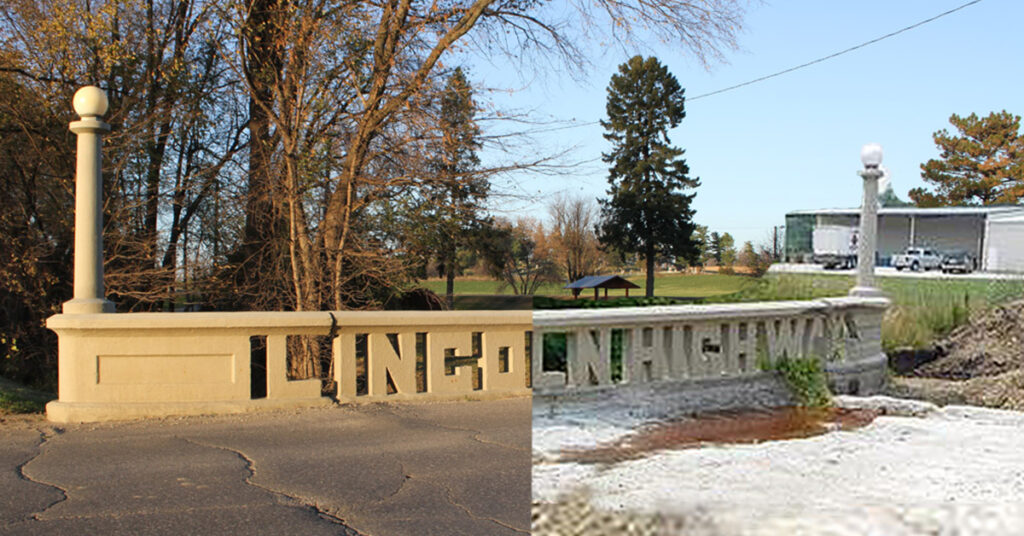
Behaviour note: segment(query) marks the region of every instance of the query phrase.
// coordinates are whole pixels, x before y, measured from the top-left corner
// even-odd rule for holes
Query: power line
[[[794,67],[726,88],[688,98],[687,101],[692,101],[733,90],[786,74],[845,54],[900,34],[936,20],[978,3],[983,0],[974,0],[960,6],[914,24],[882,36],[835,53]]]
[[[808,67],[848,53],[900,34],[936,20],[981,2],[983,0],[973,0],[955,8],[882,36],[818,59],[768,75],[732,86],[685,99],[688,102],[726,92],[760,82]],[[561,127],[557,127],[550,130],[559,130],[585,127],[599,124],[599,121],[590,121]]]

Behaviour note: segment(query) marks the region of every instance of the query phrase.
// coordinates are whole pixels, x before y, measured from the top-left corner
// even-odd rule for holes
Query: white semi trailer
[[[815,263],[822,264],[825,269],[842,268],[854,268],[857,263],[857,251],[858,229],[852,227],[831,225],[815,227],[812,237],[813,252],[813,259]]]

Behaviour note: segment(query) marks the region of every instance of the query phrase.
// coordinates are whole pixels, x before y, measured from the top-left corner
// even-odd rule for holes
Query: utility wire
[[[848,53],[897,35],[931,22],[983,1],[981,0],[974,0],[960,6],[914,24],[882,36],[835,53],[794,67],[765,76],[739,84],[686,99],[691,102],[695,100],[726,92],[760,82],[792,72]]]
[[[882,36],[818,59],[790,68],[739,84],[693,97],[687,97],[685,101],[690,102],[695,100],[719,94],[757,83],[817,64],[862,48],[897,35],[921,26],[981,2],[983,0],[973,0],[955,8]],[[561,127],[556,127],[550,130],[570,129],[596,125],[600,121],[592,121]]]

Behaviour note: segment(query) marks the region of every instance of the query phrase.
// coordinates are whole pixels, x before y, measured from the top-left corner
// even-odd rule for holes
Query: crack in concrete
[[[373,504],[379,504],[391,499],[398,495],[405,487],[407,483],[412,479],[411,475],[406,473],[404,465],[399,457],[393,454],[388,454],[393,458],[395,463],[399,466],[399,472],[402,476],[402,479],[395,491],[373,502]]]
[[[307,498],[291,495],[256,483],[252,480],[256,475],[256,462],[240,450],[225,446],[205,443],[193,439],[177,436],[182,440],[201,447],[217,449],[232,453],[245,463],[248,475],[243,481],[248,485],[283,498],[290,502],[299,504],[314,511],[321,519],[337,525],[341,528],[343,536],[367,536],[346,524],[345,520],[323,509],[319,505]],[[298,506],[288,505],[294,507]]]
[[[471,433],[470,438],[482,444],[491,445],[518,451],[526,452],[531,451],[531,447],[526,447],[493,441],[486,440],[481,437],[484,433],[483,431],[470,428],[465,428],[440,424],[415,415],[402,415],[395,411],[393,407],[385,406],[385,410],[393,416],[399,419],[411,419],[426,425],[444,430]]]
[[[127,519],[138,516],[145,516],[163,514],[193,513],[224,510],[255,509],[262,507],[262,505],[214,505],[210,506],[166,508],[167,507],[149,508],[138,508],[124,512],[92,512],[80,514],[66,514],[59,516],[58,520],[81,520],[104,519]],[[38,519],[36,521],[50,522],[54,519],[48,519],[44,520]],[[348,532],[342,536],[349,536]],[[358,536],[368,536],[362,534]]]
[[[47,429],[36,429],[40,436],[39,440],[35,447],[36,453],[23,463],[16,467],[16,474],[23,480],[55,489],[60,492],[61,497],[55,501],[47,505],[41,510],[32,514],[27,520],[41,521],[40,516],[55,506],[68,500],[69,498],[68,490],[57,485],[34,478],[26,472],[27,466],[41,457],[44,453],[44,448],[52,438],[63,434],[64,430],[58,427],[50,427]]]
[[[492,522],[500,526],[519,533],[529,535],[530,531],[513,526],[499,520],[489,517],[476,515],[469,507],[455,501],[450,488],[440,483],[433,483],[444,491],[445,499],[454,506],[462,510],[470,517],[477,520]]]

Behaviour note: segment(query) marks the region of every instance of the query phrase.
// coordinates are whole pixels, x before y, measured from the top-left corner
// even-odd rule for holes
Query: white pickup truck
[[[893,256],[891,263],[899,272],[905,268],[914,271],[940,269],[941,267],[942,256],[933,250],[922,248],[909,248],[902,254]]]

